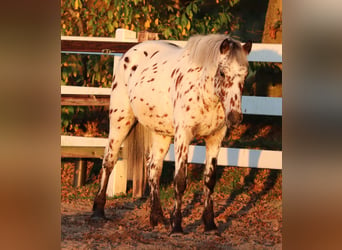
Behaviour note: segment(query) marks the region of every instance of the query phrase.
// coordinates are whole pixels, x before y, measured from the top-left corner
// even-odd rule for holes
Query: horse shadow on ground
[[[144,197],[135,199],[133,201],[115,202],[115,204],[105,209],[105,218],[91,218],[92,210],[90,206],[88,212],[83,207],[82,211],[77,212],[72,214],[61,214],[61,225],[66,227],[73,228],[73,231],[76,231],[80,233],[89,232],[93,229],[100,229],[105,227],[109,225],[116,227],[126,227],[127,223],[131,223],[135,224],[132,218],[128,218],[131,212],[136,209],[144,209],[145,203],[149,200]],[[140,229],[148,229],[149,225],[145,223],[142,223],[138,225]],[[63,238],[63,230],[62,232],[62,240]]]
[[[228,229],[231,224],[232,224],[232,220],[240,216],[247,214],[248,212],[256,203],[259,200],[272,189],[275,185],[280,174],[280,171],[276,170],[270,170],[268,176],[264,182],[264,186],[262,190],[258,192],[253,192],[251,196],[249,201],[240,209],[236,212],[230,215],[226,218],[226,222],[219,222],[217,226],[218,226],[218,232],[221,233]],[[241,194],[253,188],[254,182],[259,171],[259,169],[252,167],[248,175],[244,177],[244,183],[233,190],[229,196],[225,203],[219,210],[215,211],[215,219],[229,208],[237,197]],[[191,214],[191,210],[196,202],[201,202],[202,205],[201,199],[203,195],[203,190],[195,193],[192,200],[185,208],[183,214],[183,219]],[[189,224],[184,228],[186,232],[194,230],[194,228],[198,228],[203,222],[199,219],[194,222]],[[223,172],[223,168],[218,168],[217,175],[217,180],[219,180]]]
[[[219,223],[218,227],[218,231],[220,232],[224,231],[230,226],[233,219],[244,215],[248,213],[248,212],[256,203],[259,200],[271,190],[275,185],[281,171],[275,170],[270,170],[270,171],[264,183],[264,187],[260,192],[256,192],[252,193],[249,201],[239,210],[235,213],[228,216],[225,223]],[[215,216],[216,217],[224,212],[225,209],[229,207],[238,195],[243,193],[247,189],[252,189],[254,180],[255,179],[259,169],[252,168],[249,174],[244,179],[245,184],[239,188],[234,190],[226,201],[226,203],[220,210],[216,211]]]

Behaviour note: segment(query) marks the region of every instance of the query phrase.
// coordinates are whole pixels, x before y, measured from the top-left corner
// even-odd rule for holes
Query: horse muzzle
[[[242,121],[243,117],[242,113],[238,112],[234,110],[232,111],[230,111],[227,117],[227,125],[229,129],[229,127],[236,128]]]

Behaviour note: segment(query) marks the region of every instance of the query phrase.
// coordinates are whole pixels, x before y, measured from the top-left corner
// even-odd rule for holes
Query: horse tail
[[[127,160],[128,172],[127,174],[128,178],[133,180],[133,188],[132,193],[133,197],[141,197],[145,195],[147,183],[147,179],[148,173],[147,171],[146,160],[149,154],[151,139],[151,131],[139,123],[136,123],[131,130],[124,143],[124,156]]]

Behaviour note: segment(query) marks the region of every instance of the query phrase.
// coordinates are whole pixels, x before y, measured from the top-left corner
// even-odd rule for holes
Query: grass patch
[[[217,180],[213,195],[214,199],[220,199],[229,197],[233,199],[241,194],[256,200],[262,199],[271,200],[282,200],[282,174],[281,170],[276,170],[234,167],[217,166]],[[85,185],[80,187],[73,187],[73,180],[74,170],[75,164],[72,162],[62,164],[61,171],[62,180],[61,197],[62,201],[70,202],[76,200],[86,200],[93,201],[98,190],[99,186],[99,181],[100,175],[94,176],[92,180]],[[190,200],[203,198],[203,178],[204,164],[189,164],[188,169],[187,188],[183,197],[184,200],[190,199]],[[165,162],[164,165],[160,182],[160,195],[162,206],[168,207],[173,205],[174,201],[174,188],[173,184],[174,166],[174,162]],[[113,197],[107,197],[108,200],[114,200],[126,198],[132,198],[132,181],[128,181],[127,194],[120,194]],[[90,162],[87,167],[87,175],[90,179],[93,164]]]

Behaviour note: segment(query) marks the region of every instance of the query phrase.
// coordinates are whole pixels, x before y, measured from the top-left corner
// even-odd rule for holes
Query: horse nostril
[[[223,71],[220,71],[220,76],[224,78],[225,78],[225,75]]]
[[[243,118],[241,113],[234,110],[232,111],[228,114],[228,119],[230,123],[234,126],[235,125],[239,125],[237,124],[241,123],[242,119]]]

